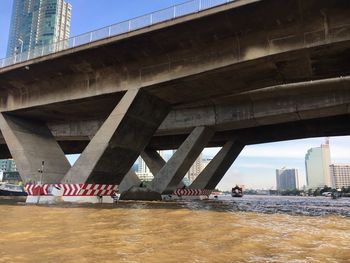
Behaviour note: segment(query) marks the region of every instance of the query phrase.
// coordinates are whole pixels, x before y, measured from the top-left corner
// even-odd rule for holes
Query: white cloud
[[[242,152],[240,156],[251,157],[262,157],[285,158],[304,158],[309,148],[318,147],[324,142],[324,138],[314,138],[312,139],[307,139],[290,141],[271,143],[255,145],[246,146]],[[350,135],[345,137],[332,137],[330,140],[330,145],[331,157],[335,159],[348,159],[350,163]]]

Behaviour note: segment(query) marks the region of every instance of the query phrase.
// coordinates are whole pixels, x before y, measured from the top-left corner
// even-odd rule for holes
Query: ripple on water
[[[350,220],[347,216],[349,211],[349,201],[343,200],[339,203],[325,200],[298,198],[283,199],[273,198],[245,197],[241,199],[229,199],[194,202],[181,201],[168,203],[158,202],[119,203],[114,209],[110,206],[63,207],[12,206],[0,205],[0,262],[97,262],[224,262],[347,262],[350,257]],[[311,216],[302,216],[301,212],[309,212]],[[325,216],[319,216],[323,210]]]

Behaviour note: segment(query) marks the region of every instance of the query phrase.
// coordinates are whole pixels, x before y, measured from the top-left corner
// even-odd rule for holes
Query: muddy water
[[[237,202],[230,200],[217,200],[197,202],[157,203],[120,203],[114,208],[110,206],[58,207],[45,207],[5,204],[0,205],[0,262],[350,262],[350,218],[336,212],[323,215],[305,215],[285,213],[275,210],[271,212],[272,201],[266,200],[259,207],[266,207],[268,212],[242,211],[242,207],[262,201],[248,198]],[[309,206],[303,200],[297,208]],[[342,210],[348,208],[346,202]],[[287,208],[289,200],[285,200]]]

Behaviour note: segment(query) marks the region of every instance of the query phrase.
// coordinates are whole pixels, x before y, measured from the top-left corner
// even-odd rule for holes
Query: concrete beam
[[[30,181],[37,182],[41,180],[41,176],[38,172],[38,169],[41,169],[42,161],[44,161],[44,171],[42,175],[42,182],[47,183],[59,183],[64,176],[71,167],[66,157],[45,123],[28,120],[1,113],[0,116],[0,128],[11,154],[15,161],[20,174],[25,184]]]
[[[204,148],[208,142],[212,137],[214,135],[214,131],[206,127],[196,127],[191,133],[176,152],[175,152],[171,158],[166,164],[155,176],[151,184],[151,189],[155,191],[163,194],[172,193],[178,186],[185,175]]]
[[[158,130],[156,135],[163,135],[184,133],[198,126],[215,126],[215,131],[220,131],[247,128],[317,118],[341,115],[349,113],[350,97],[350,76],[345,77],[334,78],[275,86],[251,92],[242,93],[238,95],[212,99],[215,105],[190,105],[171,111]]]
[[[252,92],[243,93],[239,95],[213,99],[211,104],[205,105],[191,105],[184,107],[174,108],[168,115],[160,126],[155,135],[157,136],[189,134],[195,127],[202,126],[213,126],[216,131],[235,130],[266,125],[278,124],[282,123],[348,114],[350,110],[350,76],[328,79],[317,81],[297,83],[271,87]],[[87,140],[94,135],[102,124],[104,119],[100,119],[94,120],[90,119],[88,120],[51,122],[47,124],[57,141],[80,140]],[[0,133],[0,142],[2,137]]]
[[[166,163],[164,160],[156,150],[148,149],[147,149],[141,153],[141,157],[145,162],[147,166],[150,170],[153,175],[155,175],[163,168]]]
[[[2,96],[6,98],[0,102],[0,110],[7,111],[25,109],[87,98],[91,99],[101,95],[111,96],[116,93],[139,87],[145,87],[158,96],[176,105],[204,100],[211,101],[213,97],[223,96],[279,84],[345,75],[349,68],[349,48],[350,38],[348,33],[350,28],[349,6],[346,0],[301,0],[271,0],[255,2],[254,8],[250,5],[235,7],[246,1],[235,1],[225,7],[219,7],[166,23],[169,28],[161,30],[157,26],[146,28],[134,33],[130,33],[92,43],[78,48],[43,57],[24,64],[20,64],[8,69],[1,70],[0,84]],[[254,14],[258,18],[247,21],[246,17]],[[29,66],[29,70],[23,70],[25,65]],[[128,51],[133,48],[132,54]]]
[[[120,184],[124,177],[129,171],[131,167],[140,154],[145,148],[160,124],[169,112],[168,104],[140,89],[128,90],[121,100],[90,142],[77,161],[64,178],[62,182],[77,183]]]
[[[188,188],[195,189],[208,189],[213,190],[217,185],[223,177],[234,161],[238,156],[245,146],[237,140],[233,140],[227,142],[212,160],[199,175],[195,180]]]
[[[130,188],[134,186],[139,187],[141,183],[141,181],[137,175],[136,174],[136,173],[130,170],[126,176],[124,178],[120,184],[118,190],[119,188],[119,193],[122,193],[129,190]]]
[[[161,157],[157,151],[150,149],[146,149],[141,155],[142,158],[145,162],[147,166],[150,170],[153,175],[156,175],[166,163],[162,157]],[[184,185],[183,181],[181,181],[178,186],[177,188],[181,188],[185,186]]]

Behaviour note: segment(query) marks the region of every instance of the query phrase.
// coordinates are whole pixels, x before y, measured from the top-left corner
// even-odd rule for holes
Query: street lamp
[[[24,41],[21,39],[17,39],[17,41],[18,41],[20,45],[19,47],[17,46],[15,47],[14,60],[15,64],[17,61],[17,56],[22,53],[23,49],[23,47]],[[19,51],[18,53],[18,49],[20,49]]]
[[[41,191],[43,183],[43,179],[44,165],[44,161],[42,161],[41,165],[41,169],[38,169],[38,173],[40,174],[40,180],[38,186],[38,196],[37,203],[39,203],[41,194]]]
[[[20,45],[20,53],[24,52],[23,51],[24,40],[23,42],[23,40],[19,38],[18,41]]]

